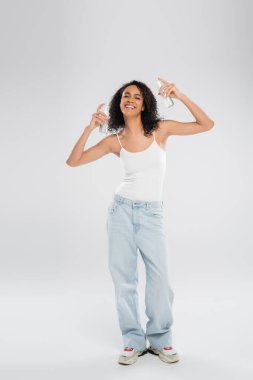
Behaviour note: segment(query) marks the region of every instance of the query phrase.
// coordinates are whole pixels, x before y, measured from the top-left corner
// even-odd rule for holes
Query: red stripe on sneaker
[[[132,351],[134,349],[132,348],[127,348],[127,347],[123,350],[126,351]]]
[[[165,350],[171,350],[173,348],[171,347],[164,347]]]

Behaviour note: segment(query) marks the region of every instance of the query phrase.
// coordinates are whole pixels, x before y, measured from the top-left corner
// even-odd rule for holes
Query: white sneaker
[[[121,364],[132,364],[136,362],[139,356],[141,356],[147,353],[148,352],[146,348],[143,350],[139,351],[134,348],[126,347],[121,351],[119,358],[118,359],[118,363]]]
[[[180,360],[177,352],[174,348],[170,347],[165,347],[161,349],[154,348],[151,346],[148,347],[148,352],[155,355],[159,355],[159,358],[163,361],[168,363],[172,363],[177,362]]]

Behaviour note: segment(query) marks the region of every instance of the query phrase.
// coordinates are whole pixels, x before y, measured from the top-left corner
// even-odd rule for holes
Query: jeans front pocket
[[[118,205],[119,204],[115,201],[112,201],[109,206],[108,208],[108,212],[109,214],[113,214],[117,211]]]
[[[146,209],[148,214],[152,216],[163,217],[163,206],[161,205],[157,206],[151,206]]]

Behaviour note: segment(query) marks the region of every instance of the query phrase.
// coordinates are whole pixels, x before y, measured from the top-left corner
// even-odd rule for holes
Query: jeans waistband
[[[151,201],[135,200],[124,197],[118,194],[114,194],[114,200],[119,203],[125,203],[131,206],[147,206],[145,207],[159,206],[163,207],[164,203],[164,201],[163,200],[159,201]]]

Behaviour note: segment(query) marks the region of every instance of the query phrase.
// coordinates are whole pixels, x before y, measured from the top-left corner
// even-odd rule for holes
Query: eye
[[[142,99],[139,97],[138,97],[134,97],[138,100]],[[128,97],[130,95],[124,95],[124,97]]]

